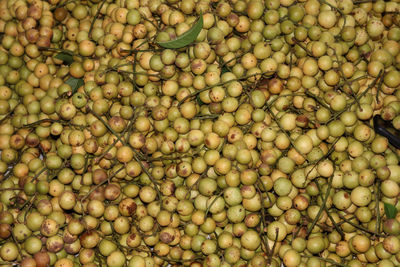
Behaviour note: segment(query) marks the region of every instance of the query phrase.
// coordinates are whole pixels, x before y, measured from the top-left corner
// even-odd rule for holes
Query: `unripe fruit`
[[[352,190],[351,195],[351,199],[354,204],[358,206],[364,206],[368,205],[371,200],[371,193],[369,189],[365,187],[359,186]]]
[[[286,229],[284,225],[282,223],[275,221],[268,225],[267,230],[267,234],[269,239],[271,240],[282,241],[286,236]]]

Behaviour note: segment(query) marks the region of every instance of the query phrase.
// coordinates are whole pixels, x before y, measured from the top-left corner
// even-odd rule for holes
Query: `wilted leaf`
[[[61,60],[66,64],[69,65],[73,63],[74,62],[73,57],[74,56],[70,53],[66,52],[61,52],[59,53],[54,57]]]
[[[71,86],[72,90],[72,93],[75,93],[79,87],[83,85],[84,83],[83,79],[79,78],[76,78],[72,77],[68,79],[65,83]]]
[[[187,31],[180,36],[173,40],[172,40],[165,42],[158,42],[159,45],[165,48],[176,49],[184,47],[190,44],[196,40],[196,39],[203,27],[203,17],[201,13],[198,21],[194,24],[192,28]]]
[[[388,219],[392,219],[396,218],[397,212],[398,212],[395,206],[391,204],[387,203],[384,203],[384,208],[386,216]]]

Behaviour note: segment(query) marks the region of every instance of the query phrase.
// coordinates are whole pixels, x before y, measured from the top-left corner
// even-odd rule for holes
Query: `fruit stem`
[[[339,13],[340,13],[341,16],[345,16],[345,15],[342,10],[341,10],[337,7],[336,7],[324,0],[319,0],[320,3],[328,5],[330,7],[332,8],[330,9],[334,9]],[[343,27],[346,26],[346,16],[344,19]]]
[[[72,51],[59,48],[50,47],[38,46],[38,49],[42,51],[50,51],[64,53],[69,54],[73,56],[77,56],[82,57],[78,54],[76,54]]]
[[[206,219],[210,210],[211,206],[217,201],[220,196],[221,198],[221,196],[224,192],[225,191],[221,191],[213,200],[207,208],[205,214],[204,218]]]
[[[306,89],[305,94],[308,96],[312,98],[317,101],[320,105],[329,110],[332,112],[332,109],[325,103],[324,103],[322,99],[314,94],[308,90],[307,91]]]
[[[307,230],[307,235],[306,233],[307,238],[311,232],[318,221],[320,217],[326,206],[327,201],[332,187],[333,175],[331,175],[328,182],[328,187],[324,197],[323,202],[318,212],[311,225]]]
[[[161,206],[162,202],[162,195],[159,188],[158,189],[158,184],[152,176],[147,169],[143,164],[141,160],[138,158],[137,153],[138,152],[134,151],[134,156],[133,154],[134,159],[138,162],[142,169],[146,174],[152,182],[154,185],[154,187],[157,192],[158,198]]]
[[[143,19],[151,23],[157,30],[157,32],[160,32],[161,31],[159,25],[155,24],[154,22],[147,18],[146,19],[146,15],[145,14],[141,14]]]
[[[323,258],[318,256],[310,255],[305,255],[307,254],[301,256],[303,256],[309,258],[317,258],[322,261],[324,261],[330,263],[334,266],[348,267],[348,265],[342,264],[335,261],[327,258]]]
[[[277,228],[279,227],[275,228],[275,233],[276,238],[275,238],[273,246],[270,252],[270,256],[269,254],[268,257],[269,259],[273,257],[274,252],[276,248],[276,246],[278,242],[277,239],[278,241],[279,233],[279,228]]]
[[[126,246],[122,245],[111,239],[104,237],[103,236],[104,239],[114,243],[121,249],[122,248],[129,251],[130,250],[134,250],[140,252],[144,252],[154,256],[163,260],[169,263],[182,263],[194,261],[199,260],[204,260],[204,258],[202,257],[197,257],[190,259],[183,259],[177,260],[179,259],[173,259],[166,257],[157,255],[155,251],[143,249],[139,247],[133,248]]]
[[[178,103],[178,107],[188,99],[199,94],[212,88],[217,86],[221,86],[231,82],[243,80],[245,80],[255,76],[261,76],[267,73],[268,72],[263,72],[259,73],[256,73],[242,77],[235,79],[230,80],[223,82],[218,83],[214,85],[208,86],[196,91],[193,93],[185,97]]]
[[[306,158],[297,148],[294,143],[294,142],[290,136],[287,132],[288,131],[284,130],[279,121],[276,117],[274,113],[271,110],[267,104],[267,110],[268,112],[276,123],[280,129],[286,136],[290,142],[292,146],[296,151],[298,153],[304,158]]]
[[[102,261],[100,257],[101,256],[102,256],[98,248],[96,248],[95,251],[96,251],[95,255],[95,259],[96,258],[98,262],[100,267],[104,266],[102,265]]]
[[[339,217],[347,223],[348,223],[354,227],[360,230],[373,235],[380,237],[386,237],[386,235],[375,232],[361,226],[352,222],[344,217],[342,214],[338,213]]]
[[[98,187],[102,186],[104,183],[108,182],[113,178],[121,171],[126,167],[124,166],[122,166],[109,177],[105,180],[94,186],[80,201],[82,203],[85,199],[89,197],[91,193],[95,191]]]
[[[201,179],[207,175],[208,171],[211,167],[211,165],[209,166],[207,166],[206,170],[202,173],[198,179],[192,184],[185,196],[185,200],[188,197],[190,197],[190,190],[191,192],[193,188],[198,184]],[[218,152],[221,152],[224,145],[225,145],[226,139],[223,139],[223,142],[218,149]],[[199,152],[200,154],[200,151]]]
[[[370,76],[366,75],[361,75],[363,76],[360,76],[350,80],[348,81],[351,83],[364,79],[366,79]],[[379,77],[379,74],[378,75]]]
[[[372,2],[373,3],[378,1],[376,0],[357,0],[359,1],[354,1],[354,5],[365,3],[368,3]]]
[[[311,51],[306,48],[308,47],[305,47],[302,43],[298,42],[293,36],[292,40],[301,48],[307,53],[307,55],[313,58],[314,58],[314,57]]]
[[[89,107],[87,105],[87,110],[95,116],[98,120],[102,122],[107,129],[124,145],[126,145],[126,142],[122,140],[120,136],[111,128],[109,124],[104,121],[104,119]]]
[[[102,1],[98,9],[97,10],[95,15],[91,23],[88,33],[89,38],[91,38],[91,36],[93,28],[95,22],[99,16],[102,8],[106,1],[107,0],[102,0]]]
[[[10,117],[13,113],[13,111],[11,111],[5,115],[3,115],[4,117],[0,120],[0,124],[2,124],[6,119],[10,118]]]
[[[130,140],[129,139],[134,122],[137,117],[137,113],[135,113],[130,121],[130,123],[124,130],[121,134],[123,137],[126,132],[129,132],[129,134],[126,140]],[[101,160],[116,144],[119,140],[117,139],[115,139],[111,145],[98,157],[97,156],[96,160]]]
[[[376,101],[378,101],[378,97],[381,90],[382,86],[384,80],[383,75],[382,76],[379,81],[377,88],[376,97]],[[382,74],[383,74],[383,70],[381,70],[381,72],[379,74],[382,72]]]
[[[37,192],[30,198],[29,202],[30,202],[27,210],[26,211],[24,215],[24,223],[26,222],[26,218],[28,214],[28,213],[32,207],[34,203],[34,201],[37,195]],[[22,211],[22,208],[21,209]]]
[[[344,238],[344,234],[342,230],[339,226],[335,221],[331,214],[330,214],[328,209],[325,205],[325,208],[324,208],[327,214],[327,215],[334,226],[334,227],[341,236],[342,240]],[[319,187],[318,183],[317,186]]]
[[[219,114],[210,114],[206,115],[199,115],[194,117],[193,119],[200,119],[198,120],[211,119],[217,118],[221,115]]]
[[[42,119],[35,122],[28,124],[23,125],[17,129],[33,127],[39,124],[48,122],[51,123],[58,122],[64,125],[65,126],[72,126],[81,129],[85,129],[85,126],[74,124],[62,120],[46,119]]]
[[[380,183],[381,182],[377,181],[375,190],[374,194],[375,192],[376,206],[376,210],[377,222],[375,226],[375,232],[377,233],[381,232],[380,227],[381,221],[381,217],[379,203],[380,203],[379,198],[379,191]]]
[[[334,228],[338,231],[342,238],[342,239],[344,238],[344,234],[342,230],[338,224],[336,223],[334,219],[330,213],[328,209],[325,204],[325,207],[324,208],[327,214],[327,215],[331,221],[334,226]],[[321,190],[319,183],[315,183],[318,188],[318,190]]]
[[[197,156],[199,152],[195,152],[192,154],[181,154],[178,156],[170,157],[166,157],[150,158],[149,157],[148,162],[155,162],[169,160],[169,161],[176,160],[180,160],[186,158],[193,158]]]
[[[262,200],[261,210],[262,222],[262,227],[260,227],[260,235],[262,238],[263,243],[265,247],[265,253],[268,255],[271,253],[268,242],[267,243],[265,232],[265,228],[267,228],[266,217],[265,208],[264,206],[262,192],[257,184],[255,186],[257,190],[260,195],[260,199]],[[261,184],[268,197],[270,197],[269,196],[264,184],[260,181]],[[268,257],[268,261],[270,261],[269,257]]]
[[[288,94],[278,95],[274,95],[270,96],[270,98],[266,101],[270,100],[270,102],[266,102],[266,103],[263,108],[264,111],[267,110],[268,106],[272,106],[278,99],[284,97],[282,98],[287,98],[291,97],[298,96],[304,97],[305,96],[305,92],[304,94],[297,93],[299,94]]]
[[[378,75],[370,85],[361,93],[355,98],[358,100],[359,100],[370,90],[374,87],[383,74],[384,73],[383,70],[381,70]],[[352,105],[356,103],[355,100],[345,106],[347,107],[345,108],[341,111],[335,114],[332,117],[328,122],[328,123],[334,120],[335,120],[342,114],[349,109]],[[350,81],[353,82],[356,80],[363,79],[366,77],[362,76]]]
[[[22,188],[0,188],[0,191],[15,190],[25,190]]]
[[[129,74],[138,75],[143,75],[153,77],[157,77],[161,79],[160,75],[156,74],[150,74],[146,72],[133,72],[120,70],[116,72],[121,73]]]
[[[230,59],[225,62],[224,62],[220,65],[221,69],[226,66],[228,68],[227,64],[228,64],[233,61],[242,57],[243,56],[242,54],[237,56],[236,56]]]
[[[1,260],[0,265],[8,265],[17,266],[21,263],[16,261],[11,262],[7,261],[2,261]]]
[[[328,151],[324,156],[319,159],[304,166],[302,167],[308,167],[306,166],[314,165],[312,169],[306,174],[306,177],[314,170],[321,161],[326,159],[334,152],[335,148],[335,144],[339,141],[340,137],[339,137],[335,139],[335,140],[331,145],[331,146]]]
[[[85,155],[85,160],[84,169],[83,173],[86,173],[88,167],[88,163],[90,158],[94,158],[94,157],[88,154]]]
[[[18,249],[18,253],[22,260],[22,258],[23,258],[21,246],[19,242],[18,243],[16,239],[13,231],[11,231],[11,236]]]
[[[37,178],[38,180],[38,178],[43,172],[47,170],[47,167],[43,167],[34,177],[32,180],[33,181],[35,181]]]
[[[339,57],[336,52],[336,49],[335,49],[327,44],[326,44],[333,52],[339,65],[337,69],[338,69],[341,74],[342,78],[343,77],[345,84],[349,87],[350,93],[347,92],[341,88],[341,91],[345,93],[348,96],[353,98],[356,102],[358,106],[359,108],[360,106],[360,105],[359,101],[352,90],[351,91],[351,87],[352,83],[348,80],[343,71],[343,70],[340,65],[342,65],[342,63],[339,59]],[[344,22],[345,24],[345,21]]]
[[[61,3],[50,9],[50,11],[52,11],[58,8],[68,5],[68,4],[76,2],[76,0],[72,0],[70,1],[66,1],[63,3]]]

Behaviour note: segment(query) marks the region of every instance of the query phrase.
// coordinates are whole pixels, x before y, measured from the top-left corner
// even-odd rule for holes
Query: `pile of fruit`
[[[383,267],[400,266],[400,180],[399,151],[374,130],[373,118],[377,114],[400,130],[400,0],[392,0],[55,0],[0,0],[0,266],[42,267],[99,266],[123,267],[179,266],[308,267],[337,266],[362,267]]]

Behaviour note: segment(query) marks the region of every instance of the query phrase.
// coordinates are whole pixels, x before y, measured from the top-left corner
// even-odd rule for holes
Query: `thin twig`
[[[375,232],[361,226],[357,224],[352,222],[344,217],[344,216],[339,213],[338,212],[339,217],[347,223],[348,223],[354,227],[360,230],[373,235],[380,237],[386,237],[386,235]]]
[[[327,262],[332,264],[333,265],[339,266],[342,267],[348,267],[348,265],[343,264],[327,258],[323,258],[318,256],[312,255],[303,254],[302,256],[309,258],[318,258],[319,260]]]
[[[312,98],[317,101],[320,105],[329,110],[332,111],[330,107],[319,97],[313,94],[311,91],[307,90],[306,89],[305,94],[308,96]]]
[[[264,72],[260,73],[256,73],[242,77],[235,79],[230,80],[223,82],[210,86],[208,86],[196,91],[193,93],[189,95],[188,95],[178,102],[178,107],[188,99],[193,97],[199,94],[212,88],[217,86],[221,86],[231,82],[243,80],[246,80],[252,77],[257,76],[261,76],[267,73],[268,72]]]
[[[379,191],[380,186],[380,182],[379,181],[376,183],[375,192],[376,204],[376,212],[377,222],[375,226],[375,233],[379,233],[382,231],[380,230],[381,224],[381,217],[379,203],[380,203],[379,199],[379,195],[380,189]]]
[[[102,8],[104,4],[105,4],[107,0],[102,0],[102,1],[99,8],[98,9],[91,23],[88,33],[89,38],[91,38],[91,36],[93,28],[95,22],[99,16]]]
[[[113,178],[121,171],[126,167],[124,166],[122,166],[109,177],[93,187],[80,201],[81,202],[82,202],[89,197],[92,192],[94,192],[94,191],[105,183],[109,182]]]
[[[311,225],[307,230],[307,232],[306,236],[310,236],[309,235],[313,229],[315,225],[318,221],[321,215],[325,208],[327,201],[328,200],[332,185],[333,178],[333,174],[329,179],[328,183],[328,187],[324,198],[321,206],[318,212]]]
[[[0,191],[17,190],[25,190],[22,188],[0,188]]]

